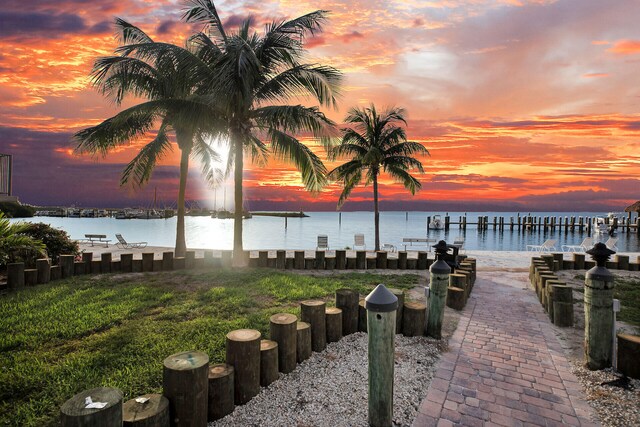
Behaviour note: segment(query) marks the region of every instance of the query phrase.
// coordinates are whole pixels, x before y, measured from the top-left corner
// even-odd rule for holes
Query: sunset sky
[[[386,210],[544,210],[619,211],[640,198],[640,4],[637,0],[433,0],[382,1],[378,0],[215,1],[223,21],[231,28],[252,14],[256,29],[262,32],[266,23],[322,9],[332,11],[324,33],[308,40],[309,61],[332,65],[346,74],[338,109],[324,111],[339,124],[351,106],[400,106],[407,109],[409,139],[422,142],[432,155],[424,160],[426,173],[420,176],[423,188],[415,197],[385,176],[381,188],[381,207]],[[0,153],[14,155],[14,193],[23,203],[89,206],[149,206],[155,187],[164,205],[175,204],[178,184],[178,149],[158,167],[149,185],[142,191],[119,187],[120,172],[145,141],[140,141],[103,159],[74,155],[71,135],[78,130],[98,123],[120,111],[91,87],[88,76],[95,58],[111,54],[117,45],[112,24],[117,16],[141,27],[156,39],[182,45],[188,36],[199,29],[179,21],[184,5],[180,0],[3,0],[0,4]],[[293,167],[274,162],[267,168],[248,167],[245,173],[247,209],[277,209],[334,210],[341,189],[335,183],[316,195],[305,192]],[[205,188],[196,166],[191,168],[187,200],[200,200],[213,207],[213,192]],[[371,187],[356,190],[344,210],[371,210]],[[220,208],[224,190],[216,191]]]

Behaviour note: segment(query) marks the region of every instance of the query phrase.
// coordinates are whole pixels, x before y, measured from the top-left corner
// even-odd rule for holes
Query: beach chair
[[[454,246],[458,247],[459,253],[463,253],[462,252],[464,249],[465,238],[460,236],[458,237],[456,237],[453,242],[453,246]]]
[[[122,249],[141,249],[146,247],[147,246],[147,242],[141,242],[129,243],[123,238],[121,234],[115,234],[118,241],[119,242],[115,245],[119,248]]]
[[[610,250],[614,250],[616,251],[618,250],[618,246],[617,248],[616,244],[619,238],[615,237],[609,237],[609,238],[605,243],[605,244]]]
[[[594,243],[592,237],[586,237],[580,245],[562,245],[562,248],[561,246],[563,252],[585,252],[592,247]]]
[[[364,238],[364,234],[355,234],[354,237],[354,249],[356,249],[359,247],[360,247],[365,250],[366,250],[365,242]]]
[[[392,252],[396,252],[397,250],[396,246],[392,244],[387,243],[383,243],[385,244],[382,244],[381,249],[383,251]]]
[[[328,236],[326,235],[318,235],[317,238],[317,250],[327,250],[329,249],[328,244]]]
[[[527,250],[530,251],[545,252],[549,252],[556,249],[555,245],[556,241],[556,240],[552,239],[548,239],[541,245],[527,245]]]

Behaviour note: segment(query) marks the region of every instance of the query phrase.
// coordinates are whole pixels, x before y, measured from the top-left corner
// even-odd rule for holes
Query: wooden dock
[[[502,216],[480,216],[477,222],[468,222],[466,216],[459,216],[457,222],[451,217],[445,214],[444,219],[444,223],[445,231],[455,227],[466,232],[468,226],[474,226],[479,231],[484,231],[492,229],[495,231],[515,231],[524,233],[529,232],[545,231],[574,232],[592,234],[593,222],[594,218],[590,217],[577,216],[531,216],[533,215],[504,217]],[[622,233],[630,233],[632,230],[640,235],[640,216],[634,221],[629,217],[620,219],[614,217],[611,225],[617,226],[617,232]],[[431,216],[427,216],[427,231],[431,230],[430,229]],[[606,225],[610,225],[609,218],[605,218]]]

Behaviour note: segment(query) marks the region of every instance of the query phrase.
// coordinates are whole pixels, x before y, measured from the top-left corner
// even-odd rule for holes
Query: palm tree
[[[421,188],[421,183],[408,172],[413,168],[423,173],[423,165],[414,155],[430,155],[427,150],[421,143],[407,141],[404,127],[398,126],[399,122],[406,124],[405,111],[400,108],[391,108],[379,114],[373,104],[365,109],[351,108],[344,121],[354,127],[342,129],[343,136],[340,145],[332,148],[329,153],[331,160],[348,156],[350,160],[329,172],[329,177],[342,182],[343,189],[338,202],[338,209],[344,204],[352,191],[366,175],[365,186],[373,182],[375,237],[375,251],[380,249],[379,229],[378,180],[381,172],[385,172],[398,181],[413,194]]]
[[[283,104],[293,99],[311,98],[326,106],[335,106],[337,93],[341,79],[341,73],[332,67],[301,62],[304,52],[304,38],[321,30],[328,12],[318,11],[291,20],[271,23],[262,35],[252,31],[250,17],[234,32],[225,31],[212,0],[189,0],[190,5],[183,17],[186,21],[205,24],[205,32],[194,35],[191,40],[196,45],[199,58],[209,63],[216,76],[210,80],[210,93],[215,93],[211,100],[224,109],[229,137],[230,162],[229,171],[233,165],[235,206],[234,227],[234,265],[243,265],[242,219],[244,154],[250,154],[255,163],[264,164],[270,153],[281,159],[291,162],[300,170],[305,188],[314,191],[326,185],[326,169],[318,156],[294,136],[301,132],[308,132],[328,146],[335,125],[316,107]]]
[[[209,181],[214,179],[213,162],[218,158],[207,142],[218,135],[217,117],[215,109],[202,100],[203,87],[201,77],[210,71],[207,65],[189,50],[171,44],[155,42],[140,29],[118,18],[115,23],[123,45],[115,50],[116,55],[97,59],[91,74],[94,85],[107,97],[119,105],[128,94],[146,101],[126,109],[98,125],[77,132],[74,137],[78,144],[76,152],[102,156],[147,134],[158,124],[154,136],[125,168],[121,178],[121,186],[131,182],[135,186],[142,186],[150,179],[156,163],[173,149],[169,134],[174,133],[177,145],[181,152],[175,256],[184,256],[186,245],[184,226],[185,197],[189,159],[193,155],[201,161],[203,173]]]

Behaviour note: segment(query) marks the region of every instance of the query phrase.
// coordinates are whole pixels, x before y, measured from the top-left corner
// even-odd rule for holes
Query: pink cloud
[[[616,41],[614,45],[608,51],[616,54],[627,55],[637,54],[640,53],[640,40],[630,40],[627,39],[623,40]]]

